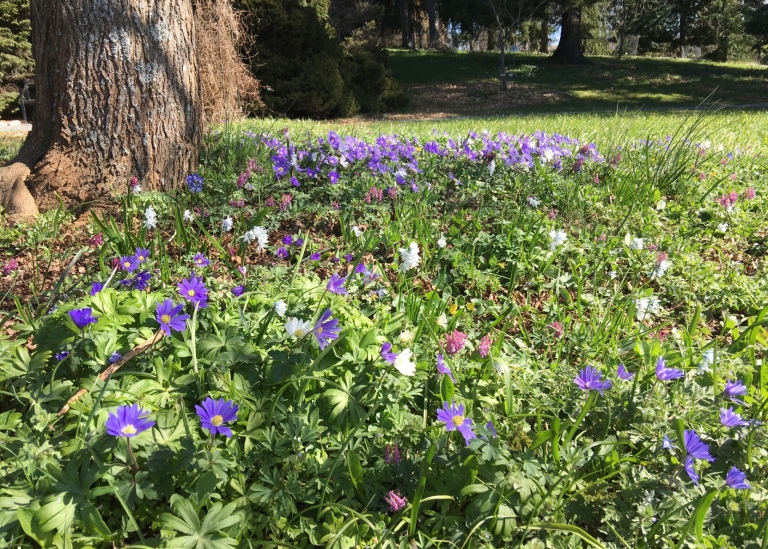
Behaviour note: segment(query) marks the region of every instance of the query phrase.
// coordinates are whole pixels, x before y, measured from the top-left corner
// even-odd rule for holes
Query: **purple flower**
[[[113,436],[131,438],[153,427],[156,423],[146,418],[151,412],[142,410],[138,404],[134,404],[130,406],[122,406],[118,407],[115,414],[110,414],[105,424],[105,428],[108,434]]]
[[[712,457],[709,452],[709,446],[701,440],[694,430],[684,430],[684,447],[687,455],[697,459],[703,459],[712,462],[716,459]]]
[[[694,461],[690,455],[685,458],[684,464],[684,468],[687,473],[695,485],[699,485],[699,475],[695,472]]]
[[[190,192],[194,193],[198,193],[202,192],[204,182],[203,177],[196,173],[194,173],[187,176],[186,181],[187,186]]]
[[[77,309],[69,311],[69,315],[72,320],[77,327],[82,330],[90,324],[97,322],[97,318],[93,316],[91,308],[87,307],[85,308]]]
[[[338,324],[339,324],[338,319],[330,318],[332,313],[330,309],[326,309],[315,325],[313,332],[317,340],[321,350],[322,350],[332,341],[338,338],[341,329]]]
[[[393,491],[389,491],[388,495],[384,500],[389,504],[390,512],[396,512],[404,508],[407,502],[407,499],[398,495]]]
[[[737,402],[741,402],[734,397],[745,395],[747,394],[748,390],[741,380],[732,381],[730,380],[726,382],[724,394],[728,397]]]
[[[319,261],[321,258],[321,254],[318,252],[313,252],[309,257],[310,260],[315,261]]]
[[[177,286],[178,291],[181,296],[188,301],[189,301],[200,308],[207,308],[208,290],[200,279],[194,276],[189,279],[184,279]]]
[[[60,362],[67,358],[69,356],[69,352],[67,351],[62,351],[55,354],[54,357],[55,360]]]
[[[485,335],[481,340],[478,349],[479,354],[483,358],[487,357],[490,351],[491,343],[491,339],[489,335]]]
[[[720,413],[720,421],[723,426],[732,428],[742,426],[748,426],[750,421],[743,420],[739,414],[735,413],[732,407],[728,409],[721,408]]]
[[[635,374],[631,372],[627,371],[624,365],[620,363],[617,370],[617,374],[620,379],[625,380],[629,380],[633,378]]]
[[[613,383],[609,380],[602,380],[602,373],[591,366],[587,366],[586,368],[580,371],[579,375],[574,380],[575,384],[582,390],[597,390],[603,396],[603,390],[611,389]]]
[[[344,285],[346,281],[346,277],[341,277],[337,274],[333,273],[330,280],[327,284],[326,290],[332,293],[342,295],[347,295],[348,292]]]
[[[120,265],[122,269],[128,272],[132,272],[139,267],[139,259],[134,255],[130,256],[122,256],[120,259]]]
[[[245,290],[245,286],[241,285],[235,287],[233,287],[231,291],[232,293],[235,297],[239,297],[243,294]]]
[[[662,449],[668,450],[671,452],[677,449],[676,445],[671,441],[667,435],[663,435],[662,445]]]
[[[146,289],[149,286],[149,282],[151,278],[151,274],[147,271],[141,271],[136,274],[130,283],[133,289],[142,290]]]
[[[208,260],[204,254],[200,253],[198,253],[193,257],[193,261],[197,267],[205,267],[209,265],[210,265],[210,260]]]
[[[122,358],[122,356],[119,352],[115,352],[110,356],[109,360],[109,364],[113,364]]]
[[[331,171],[328,175],[329,180],[331,184],[335,184],[338,182],[339,178],[339,173],[335,171]]]
[[[438,373],[448,376],[455,385],[456,381],[452,374],[450,368],[444,362],[442,354],[438,353],[437,356],[437,369]]]
[[[104,286],[103,282],[96,281],[91,284],[90,295],[90,296],[94,296],[103,290]]]
[[[299,238],[295,240],[294,245],[297,247],[302,247],[304,243],[304,239],[303,238]]]
[[[385,463],[389,464],[394,465],[398,464],[401,460],[401,456],[397,442],[385,445],[384,458]]]
[[[217,401],[208,396],[201,404],[195,406],[196,412],[200,419],[203,429],[208,429],[211,435],[222,434],[230,438],[233,434],[231,429],[224,424],[237,420],[238,405],[234,404],[231,400],[225,400],[222,398]]]
[[[399,354],[391,352],[392,344],[386,342],[383,343],[381,348],[380,355],[384,360],[393,365],[398,355]]]
[[[156,320],[160,325],[161,329],[167,336],[171,336],[171,331],[183,331],[186,327],[186,321],[189,317],[189,314],[179,314],[183,308],[183,304],[174,305],[172,299],[167,299],[162,303],[158,305],[156,311]]]
[[[353,261],[354,257],[352,254],[346,254],[343,256],[345,260],[349,262]]]
[[[662,381],[670,380],[679,378],[685,376],[681,370],[673,368],[667,368],[664,360],[662,356],[659,356],[657,362],[655,372],[658,379]]]
[[[488,430],[492,437],[498,436],[498,434],[492,422],[493,421],[488,421],[485,427]]]
[[[140,264],[141,263],[142,263],[149,259],[150,255],[150,251],[148,249],[138,248],[137,248],[135,252],[135,256]]]
[[[446,432],[458,430],[463,436],[468,447],[470,440],[477,438],[472,429],[473,424],[472,419],[464,417],[464,405],[461,404],[457,407],[453,401],[449,406],[448,402],[444,402],[443,408],[437,410],[437,420],[445,423]]]
[[[726,478],[726,484],[729,488],[738,489],[749,489],[750,485],[746,481],[746,474],[742,472],[734,466],[728,472]]]
[[[276,256],[281,259],[286,259],[289,255],[289,254],[288,250],[284,247],[279,247],[277,251],[276,252]]]
[[[290,246],[293,242],[293,237],[290,235],[286,235],[282,240],[282,241],[286,246]]]

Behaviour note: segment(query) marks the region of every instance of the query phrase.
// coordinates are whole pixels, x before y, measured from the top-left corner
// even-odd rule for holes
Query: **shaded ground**
[[[724,105],[768,104],[768,68],[755,65],[688,60],[652,58],[626,58],[620,61],[609,57],[593,57],[589,66],[563,66],[552,64],[547,56],[519,53],[507,55],[507,64],[510,82],[508,92],[499,92],[499,54],[494,52],[450,52],[390,50],[389,64],[393,74],[408,90],[411,101],[404,114],[442,116],[491,115],[531,112],[632,110],[639,109],[671,109],[695,106],[706,100]]]

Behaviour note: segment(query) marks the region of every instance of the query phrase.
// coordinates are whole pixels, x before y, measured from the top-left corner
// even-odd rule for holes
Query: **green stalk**
[[[590,394],[585,402],[579,415],[567,433],[564,441],[564,445],[568,445],[574,436],[577,429],[595,403],[597,398],[597,391],[590,391]]]

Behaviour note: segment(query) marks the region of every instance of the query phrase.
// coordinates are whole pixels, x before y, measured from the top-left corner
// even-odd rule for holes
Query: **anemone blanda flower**
[[[629,380],[633,378],[635,374],[626,370],[625,366],[623,364],[619,364],[618,368],[617,369],[617,375],[620,379],[625,380]]]
[[[339,324],[338,319],[331,318],[332,313],[330,309],[326,309],[320,318],[316,323],[313,332],[317,340],[321,350],[322,350],[332,341],[338,338],[341,329],[338,324]]]
[[[240,285],[233,287],[231,291],[232,293],[235,297],[239,297],[243,294],[245,290],[245,286],[241,285]]]
[[[283,317],[284,317],[287,311],[287,304],[281,300],[277,300],[273,305],[275,311],[278,316]]]
[[[288,319],[284,326],[289,335],[298,339],[303,337],[312,331],[312,329],[310,321],[303,321],[295,317]]]
[[[289,254],[288,250],[284,247],[283,248],[282,246],[277,249],[276,253],[276,257],[283,259],[288,258]]]
[[[449,366],[445,364],[442,354],[438,353],[437,356],[437,370],[440,374],[448,376],[455,385],[456,381]]]
[[[104,289],[104,283],[99,281],[96,281],[91,284],[90,295],[90,296],[94,296]]]
[[[590,365],[589,364],[586,368],[581,370],[579,374],[574,380],[575,384],[582,390],[588,391],[591,390],[597,390],[603,396],[603,390],[611,389],[613,383],[609,380],[602,380],[602,373]]]
[[[194,276],[189,279],[183,279],[177,286],[178,292],[184,299],[201,308],[207,307],[208,291],[203,282],[203,281]]]
[[[550,241],[549,248],[553,251],[557,249],[560,246],[564,245],[567,240],[567,235],[564,231],[554,230],[549,232]]]
[[[723,426],[734,428],[732,427],[748,426],[750,421],[743,420],[741,416],[731,407],[727,409],[723,408],[720,409],[720,421]]]
[[[171,331],[183,331],[186,327],[186,321],[190,316],[187,314],[180,314],[183,308],[183,304],[174,305],[172,299],[167,299],[162,303],[158,305],[156,311],[156,320],[160,325],[161,329],[167,336],[171,336]]]
[[[729,488],[736,489],[748,489],[751,487],[746,481],[746,474],[738,469],[734,465],[728,472],[726,478],[726,484]]]
[[[446,431],[452,431],[457,430],[461,433],[465,440],[467,447],[471,440],[477,437],[472,428],[473,423],[471,418],[466,418],[463,404],[456,406],[455,402],[450,403],[444,402],[443,408],[437,410],[437,417],[438,421],[444,422]]]
[[[392,344],[387,342],[383,343],[381,348],[380,355],[383,359],[391,364],[395,364],[394,363],[398,355],[399,354],[391,352]]]
[[[326,286],[327,291],[335,294],[344,295],[348,295],[348,292],[344,285],[346,281],[346,277],[340,277],[337,273],[333,273],[329,281]]]
[[[90,324],[97,322],[97,318],[93,316],[93,310],[89,307],[78,309],[69,311],[69,315],[71,319],[78,328],[82,330]]]
[[[121,269],[128,272],[132,272],[139,267],[139,259],[134,255],[130,256],[122,256],[120,259],[120,263]]]
[[[682,371],[678,369],[672,368],[667,368],[664,358],[660,355],[657,360],[657,364],[655,370],[656,377],[660,380],[663,381],[671,380],[683,377],[684,375]]]
[[[412,352],[410,349],[403,349],[396,357],[392,364],[402,375],[409,376],[415,375],[416,364],[411,360]]]
[[[200,419],[203,429],[207,429],[211,435],[222,434],[227,437],[231,437],[233,433],[225,424],[237,420],[238,405],[232,401],[221,398],[217,401],[208,396],[201,404],[195,406],[196,412]]]
[[[106,432],[113,436],[131,438],[153,427],[156,423],[146,418],[151,412],[142,410],[138,404],[134,404],[130,406],[121,406],[117,408],[116,413],[110,413],[105,425]]]
[[[684,447],[687,455],[697,459],[706,460],[712,462],[716,459],[712,457],[709,452],[709,445],[703,442],[694,430],[684,430]]]
[[[694,464],[694,460],[692,456],[688,455],[684,461],[684,468],[686,472],[689,476],[695,485],[697,485],[700,477],[696,472]]]
[[[205,267],[209,265],[210,265],[210,260],[207,259],[205,255],[201,253],[197,253],[193,258],[193,261],[197,267]]]
[[[139,263],[143,263],[149,259],[150,255],[150,251],[147,249],[141,248],[137,248],[135,251],[135,256]]]
[[[741,402],[734,397],[742,396],[747,394],[748,390],[741,380],[736,380],[734,381],[728,380],[725,385],[724,392],[725,396],[737,402]]]

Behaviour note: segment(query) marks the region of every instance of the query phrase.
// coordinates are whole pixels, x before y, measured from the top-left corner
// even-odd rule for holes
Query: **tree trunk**
[[[425,2],[429,25],[428,26],[428,48],[433,49],[438,49],[441,47],[440,32],[438,24],[439,23],[438,10],[438,0],[426,0]]]
[[[85,206],[86,202],[103,199],[116,192],[126,192],[130,177],[136,176],[145,190],[169,190],[181,185],[185,176],[196,169],[201,140],[198,68],[192,0],[103,0],[98,3],[86,0],[31,0],[31,15],[36,93],[33,127],[14,162],[26,165],[31,171],[25,184],[41,209],[56,207],[58,194],[67,206]],[[0,169],[0,196],[5,204],[13,201],[13,192],[8,192],[6,177]]]
[[[496,36],[494,32],[491,28],[487,28],[487,51],[493,51],[497,46],[497,40]]]
[[[398,15],[401,32],[401,47],[405,48],[409,48],[411,44],[411,32],[409,2],[409,0],[398,0]]]
[[[561,26],[561,34],[559,43],[552,57],[553,61],[563,64],[586,64],[587,62],[582,49],[582,37],[581,8],[571,7],[562,13]]]
[[[548,53],[549,43],[549,23],[547,19],[542,19],[539,34],[539,46],[538,51],[541,53]]]
[[[506,48],[505,33],[503,29],[499,29],[499,36],[500,58],[500,90],[504,93],[507,89],[506,65],[505,62],[505,52]]]

